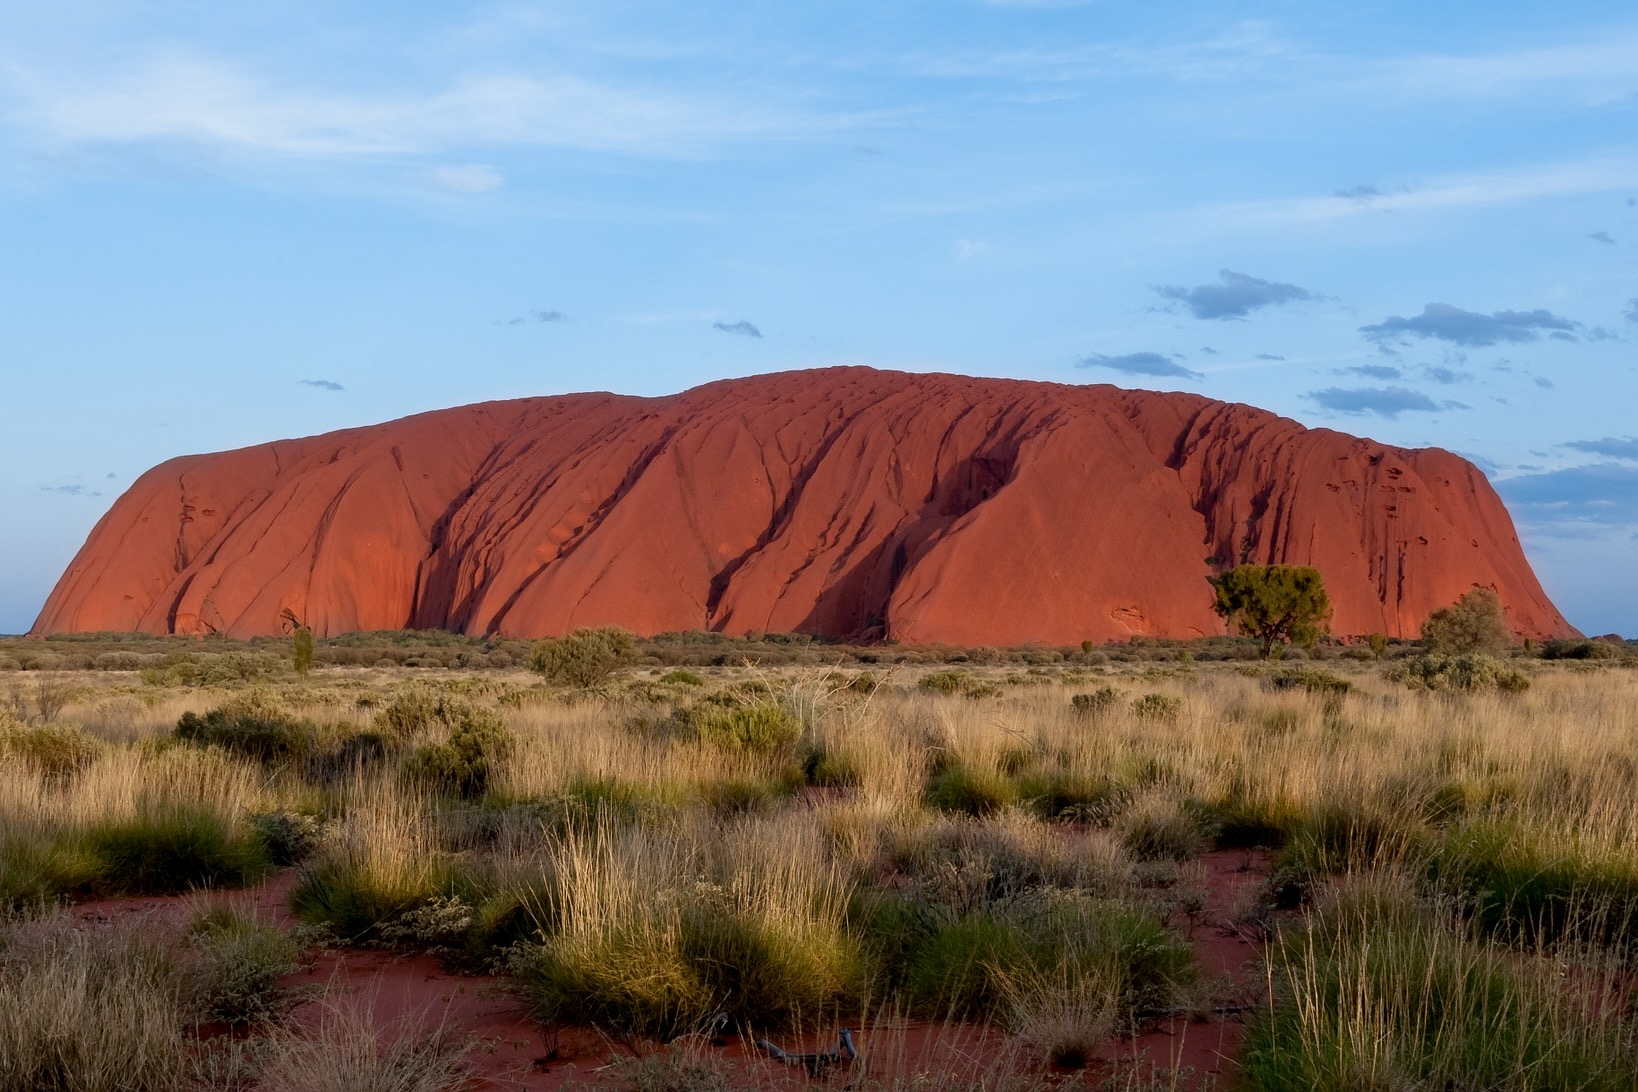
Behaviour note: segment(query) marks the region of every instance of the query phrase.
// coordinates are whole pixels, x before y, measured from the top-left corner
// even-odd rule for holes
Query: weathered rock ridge
[[[122,631],[247,636],[280,632],[294,616],[320,634],[412,627],[522,636],[558,634],[582,625],[616,624],[645,635],[664,631],[781,632],[963,644],[1073,643],[1143,634],[1190,636],[1224,631],[1210,609],[1209,559],[1314,565],[1324,572],[1338,634],[1416,635],[1425,616],[1477,583],[1497,588],[1514,631],[1542,638],[1574,633],[1540,588],[1499,498],[1475,466],[1443,450],[1395,448],[1199,396],[842,367],[723,381],[659,399],[593,393],[472,405],[329,434],[168,461],[143,475],[101,520],[44,605],[35,632]]]

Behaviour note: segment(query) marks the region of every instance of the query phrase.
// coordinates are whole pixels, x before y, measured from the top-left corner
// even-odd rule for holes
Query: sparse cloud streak
[[[1340,413],[1355,415],[1369,414],[1392,419],[1406,412],[1437,412],[1443,410],[1471,408],[1461,403],[1452,401],[1438,402],[1424,393],[1400,386],[1355,388],[1327,388],[1309,392],[1303,396],[1325,409]]]
[[[749,321],[741,320],[731,323],[719,321],[711,323],[713,329],[726,334],[741,336],[756,339],[762,339],[763,335],[759,328]]]
[[[1149,351],[1141,351],[1121,355],[1091,354],[1078,361],[1076,366],[1082,368],[1103,368],[1127,374],[1159,377],[1200,378],[1202,374],[1185,367],[1172,357]]]

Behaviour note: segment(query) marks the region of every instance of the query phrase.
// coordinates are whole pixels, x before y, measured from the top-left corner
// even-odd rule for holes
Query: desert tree
[[[1241,633],[1259,639],[1263,658],[1270,657],[1276,644],[1293,643],[1307,648],[1329,631],[1331,607],[1321,573],[1313,567],[1246,564],[1207,578],[1214,591],[1213,609]]]
[[[1432,612],[1421,627],[1421,642],[1428,654],[1453,655],[1499,651],[1510,646],[1513,641],[1497,592],[1491,587],[1474,586],[1455,602]]]

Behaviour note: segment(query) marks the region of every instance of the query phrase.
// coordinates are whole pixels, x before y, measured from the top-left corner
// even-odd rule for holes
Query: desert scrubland
[[[863,1057],[835,1059],[837,1087],[1357,1089],[1630,1089],[1638,1085],[1638,1028],[1632,1002],[1638,905],[1638,675],[1624,647],[1572,643],[1500,656],[1428,660],[1413,646],[1329,648],[1258,662],[1245,641],[1152,642],[1074,650],[871,650],[781,640],[646,642],[604,664],[593,655],[425,635],[374,635],[320,642],[311,671],[293,670],[289,643],[90,638],[0,641],[0,1088],[93,1089],[454,1089],[481,1048],[455,1028],[385,1028],[296,982],[302,964],[364,950],[429,954],[454,972],[494,976],[545,1029],[598,1029],[616,1066],[580,1065],[573,1078],[654,1090],[759,1085],[775,1079],[722,1041],[828,1042],[840,1026],[856,1029]],[[1185,1030],[1213,1022],[1236,1024],[1234,1064],[1194,1073],[1161,1050],[1107,1063],[1157,1024]],[[881,1028],[910,1028],[983,1046],[935,1068],[891,1061]],[[1233,932],[1259,958],[1235,984],[1200,959],[1200,935]],[[289,907],[272,918],[197,894],[271,882]],[[1236,853],[1247,875],[1231,907],[1211,903],[1206,863]],[[173,895],[182,911],[167,917],[86,916],[84,906]]]

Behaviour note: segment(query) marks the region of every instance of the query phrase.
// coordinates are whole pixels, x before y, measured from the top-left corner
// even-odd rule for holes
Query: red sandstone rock
[[[1318,566],[1334,601],[1334,633],[1415,636],[1424,618],[1477,584],[1496,587],[1516,633],[1544,638],[1575,633],[1536,582],[1501,503],[1478,469],[1442,449],[1403,450],[1194,395],[879,371],[853,366],[722,381],[661,399],[585,394],[482,404],[240,451],[174,459],[144,474],[100,522],[45,604],[34,632],[123,631],[247,636],[280,632],[287,611],[319,633],[410,627],[522,636],[558,634],[582,625],[615,624],[645,635],[664,631],[785,632],[962,644],[1079,643],[1143,634],[1221,634],[1206,582],[1210,558]]]

